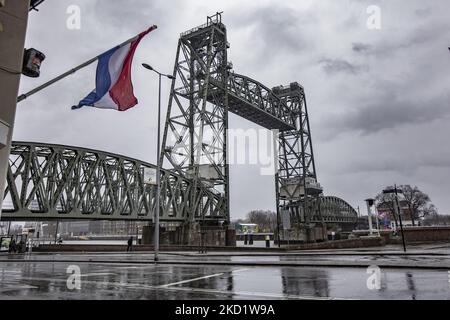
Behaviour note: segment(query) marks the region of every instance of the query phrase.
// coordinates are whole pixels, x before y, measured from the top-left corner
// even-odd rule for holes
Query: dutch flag
[[[122,46],[117,46],[98,56],[98,63],[96,73],[96,88],[83,99],[76,106],[72,106],[72,109],[77,109],[86,106],[90,106],[100,108],[114,109],[120,111],[124,111],[136,105],[138,101],[133,92],[133,87],[131,79],[131,69],[133,57],[138,44],[145,35],[154,30],[157,26],[153,26],[141,33],[132,41]]]

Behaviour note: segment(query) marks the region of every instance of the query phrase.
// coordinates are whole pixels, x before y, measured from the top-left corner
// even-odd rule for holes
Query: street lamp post
[[[403,193],[403,192],[400,188],[399,190],[395,184],[393,189],[391,188],[383,190],[383,194],[389,194],[393,193],[395,194],[394,205],[394,210],[397,215],[399,218],[399,222],[401,231],[403,248],[404,252],[406,252],[406,246],[403,229],[401,213],[400,212],[398,197],[398,193]]]
[[[373,233],[372,217],[371,212],[371,207],[374,203],[374,200],[372,199],[366,199],[367,208],[368,216],[369,230],[369,234],[372,235]]]
[[[159,226],[160,204],[160,178],[161,172],[160,149],[160,129],[161,123],[160,119],[161,107],[161,82],[162,76],[166,77],[173,80],[174,78],[173,76],[165,74],[159,72],[149,65],[145,63],[141,64],[145,68],[158,74],[159,83],[158,106],[158,114],[157,149],[157,164],[156,181],[157,185],[156,194],[156,201],[155,205],[156,207],[155,214],[155,218],[154,223],[155,221],[154,240],[154,261],[156,262],[158,261],[159,243]]]

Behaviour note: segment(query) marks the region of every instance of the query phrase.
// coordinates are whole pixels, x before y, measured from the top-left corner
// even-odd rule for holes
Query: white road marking
[[[225,273],[216,273],[218,274],[214,274],[206,276],[190,279],[185,280],[176,282],[163,285],[157,286],[159,288],[166,288],[170,286],[175,286],[175,285],[187,283],[197,281],[214,277],[222,276]]]
[[[81,273],[80,276],[83,277],[95,276],[112,275],[116,275],[116,273],[106,272],[98,272],[96,273],[84,273],[86,274]]]
[[[39,288],[37,286],[27,285],[7,285],[6,287],[2,288],[0,288],[0,292],[12,291],[16,290],[31,289],[35,289]]]
[[[243,269],[239,269],[231,271],[233,273],[237,273],[249,270],[248,268],[241,268]]]
[[[168,288],[163,288],[167,290],[180,291],[197,292],[201,293],[222,294],[238,296],[259,297],[274,299],[274,298],[281,299],[286,299],[307,300],[356,300],[354,299],[341,298],[325,297],[303,296],[285,294],[279,293],[266,293],[258,292],[236,291],[227,291],[211,289],[207,289],[184,287],[172,287]]]
[[[124,267],[117,267],[114,269],[141,269],[154,268],[154,266],[128,266]]]

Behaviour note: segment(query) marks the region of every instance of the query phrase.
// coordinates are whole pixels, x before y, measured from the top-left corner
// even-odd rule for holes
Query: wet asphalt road
[[[66,254],[52,255],[34,254],[33,260],[37,258],[44,261],[7,261],[9,257],[0,256],[3,262],[0,262],[0,299],[231,299],[413,299],[450,299],[449,271],[443,269],[439,270],[381,268],[380,289],[368,288],[367,281],[370,276],[366,268],[328,267],[324,266],[306,267],[272,266],[249,267],[226,265],[199,265],[168,264],[156,265],[143,262],[144,257],[148,262],[152,255],[130,254],[92,254],[88,255]],[[77,265],[76,257],[86,262],[78,264],[81,272],[81,289],[70,290],[67,285],[68,276],[67,269],[70,265]],[[95,263],[96,257],[121,260],[121,264]],[[173,258],[173,255],[162,255],[162,259]],[[267,259],[269,257],[253,257],[252,259]],[[85,261],[91,257],[91,264]],[[220,257],[208,257],[208,259],[217,259]],[[50,256],[56,261],[48,261]],[[180,260],[187,257],[179,256]],[[138,260],[142,262],[132,263]]]

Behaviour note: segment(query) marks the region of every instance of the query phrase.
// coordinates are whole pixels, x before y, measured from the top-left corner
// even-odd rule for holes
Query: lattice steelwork
[[[219,210],[221,216],[229,220],[228,175],[228,166],[226,160],[226,132],[228,120],[228,99],[226,87],[228,77],[226,28],[221,22],[221,16],[218,14],[209,18],[206,24],[193,29],[181,34],[178,45],[175,65],[173,74],[176,79],[173,80],[163,140],[163,154],[176,171],[192,179],[194,186],[205,187],[220,195],[225,200]],[[191,222],[195,219],[196,214],[204,205],[202,199],[196,194],[190,194],[189,199],[189,213]],[[211,214],[206,210],[206,215]]]
[[[279,146],[278,159],[279,169],[275,177],[276,187],[277,211],[290,209],[292,222],[304,227],[316,223],[338,222],[347,216],[340,217],[338,211],[320,207],[333,202],[322,196],[322,188],[317,182],[308,115],[304,90],[298,83],[292,83],[288,86],[271,89],[248,77],[231,72],[232,66],[227,57],[228,42],[226,28],[221,19],[221,13],[207,18],[207,23],[181,34],[178,44],[162,146],[161,160],[167,160],[171,168],[162,171],[161,221],[197,222],[208,221],[212,225],[219,225],[224,221],[229,222],[229,169],[227,161],[227,144],[228,112],[234,113],[265,128],[278,130]],[[151,220],[154,210],[154,188],[143,183],[142,170],[156,167],[141,161],[98,151],[72,147],[31,143],[14,143],[11,153],[5,204],[2,217],[10,220],[57,219],[66,218],[70,219]]]
[[[163,156],[175,170],[193,179],[194,185],[202,185],[225,197],[224,206],[219,209],[222,215],[229,219],[229,182],[226,143],[226,135],[228,127],[228,111],[232,112],[269,129],[289,130],[295,128],[295,116],[284,102],[269,89],[253,79],[231,72],[232,66],[227,60],[227,50],[229,46],[226,35],[226,27],[222,24],[220,13],[208,18],[207,23],[181,34],[178,45],[175,65],[173,74],[175,78],[172,85],[163,140]],[[200,199],[190,197],[190,211],[192,217],[202,203]]]
[[[296,125],[295,111],[289,106],[282,99],[276,95],[268,88],[262,84],[248,77],[234,73],[230,73],[229,80],[227,88],[229,97],[229,111],[234,113],[248,120],[258,124],[268,129],[276,129],[282,131],[295,129]]]
[[[11,152],[7,176],[7,185],[1,220],[91,219],[110,220],[153,220],[155,193],[155,185],[144,184],[143,177],[144,168],[157,169],[154,165],[127,157],[84,148],[25,142],[13,142]],[[161,221],[185,221],[188,215],[187,196],[192,193],[203,200],[204,208],[210,208],[213,216],[218,214],[216,208],[220,208],[223,199],[210,191],[198,187],[194,191],[191,181],[169,170],[161,170]]]
[[[291,219],[298,223],[309,223],[315,221],[323,221],[320,215],[320,207],[317,200],[322,191],[321,187],[317,180],[308,114],[304,88],[295,82],[287,86],[280,86],[272,89],[275,94],[280,98],[295,115],[296,127],[295,129],[284,131],[279,133],[279,150],[278,154],[279,166],[275,179],[276,187],[276,192],[277,210],[289,210],[291,214]]]
[[[352,206],[342,199],[334,196],[325,196],[320,198],[321,217],[320,221],[324,221],[327,223],[333,223],[346,224],[355,227],[357,222],[358,215],[356,211]]]

